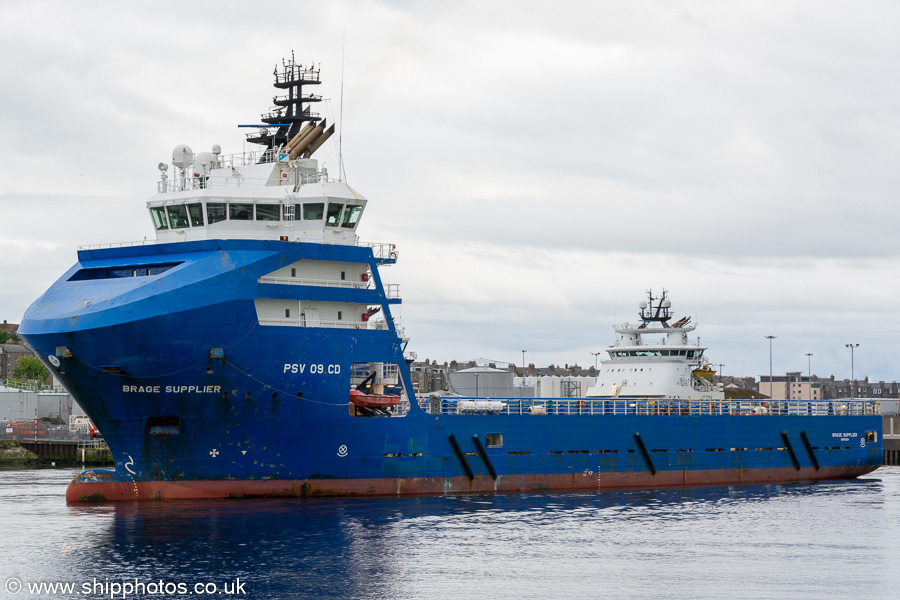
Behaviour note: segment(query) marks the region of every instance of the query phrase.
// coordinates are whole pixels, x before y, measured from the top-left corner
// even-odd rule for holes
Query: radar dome
[[[641,301],[639,304],[639,308],[642,309],[646,309],[647,307],[648,306],[646,301]]]
[[[670,300],[667,299],[663,301],[662,306],[664,308],[671,308],[671,304]]]
[[[180,144],[173,149],[172,154],[172,161],[174,165],[180,169],[184,169],[193,164],[194,160],[194,154],[190,147],[184,144]]]

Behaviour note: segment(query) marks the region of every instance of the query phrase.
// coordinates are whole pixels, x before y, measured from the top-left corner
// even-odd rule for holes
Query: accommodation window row
[[[634,357],[657,356],[686,356],[690,358],[699,358],[703,351],[697,350],[641,350],[633,351],[610,351],[611,357]]]
[[[181,229],[211,225],[224,221],[300,221],[325,221],[326,226],[353,229],[358,222],[362,211],[363,206],[331,202],[322,202],[295,204],[291,205],[239,202],[207,202],[204,222],[204,206],[202,202],[151,208],[151,213],[156,230]]]

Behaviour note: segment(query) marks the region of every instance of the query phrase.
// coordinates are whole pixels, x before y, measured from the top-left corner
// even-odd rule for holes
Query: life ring
[[[397,258],[397,253],[396,251],[392,251],[391,253],[390,251],[390,258],[394,260],[398,259]]]

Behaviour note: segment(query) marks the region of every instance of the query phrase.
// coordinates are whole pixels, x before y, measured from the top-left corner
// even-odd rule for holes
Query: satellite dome
[[[216,160],[213,154],[209,152],[199,152],[194,159],[194,170],[195,176],[205,176],[209,175],[210,170],[215,166]]]
[[[639,304],[639,308],[642,309],[646,309],[647,307],[648,306],[646,301],[641,301]]]
[[[669,308],[671,307],[671,303],[669,299],[667,299],[663,301],[662,306],[664,308]]]
[[[194,154],[190,147],[184,144],[180,144],[173,149],[172,154],[172,161],[174,165],[180,169],[184,169],[193,164],[194,158]]]

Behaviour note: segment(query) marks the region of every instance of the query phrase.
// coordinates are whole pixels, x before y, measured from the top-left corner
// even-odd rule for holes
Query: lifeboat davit
[[[356,406],[366,408],[385,408],[398,405],[400,402],[400,397],[396,395],[389,395],[367,394],[355,389],[350,391],[349,401]]]

